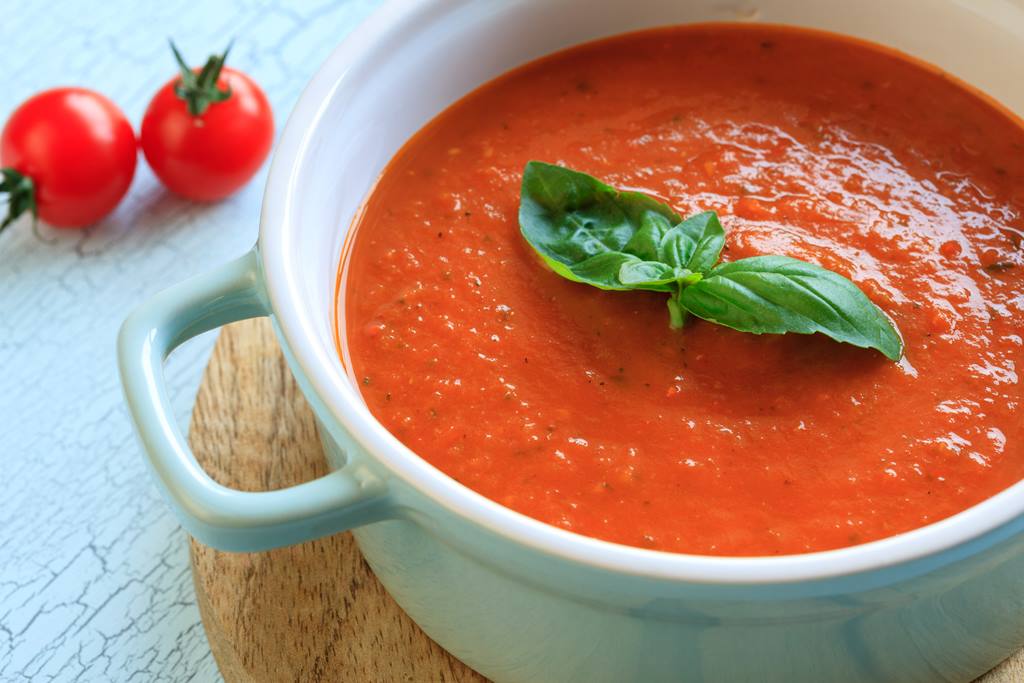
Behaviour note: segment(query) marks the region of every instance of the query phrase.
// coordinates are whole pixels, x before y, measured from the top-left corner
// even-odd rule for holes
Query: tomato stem
[[[211,55],[201,70],[197,73],[187,65],[173,41],[169,40],[170,46],[177,62],[181,73],[180,81],[175,85],[174,91],[177,97],[185,101],[189,112],[193,116],[201,116],[208,108],[212,104],[227,100],[232,94],[230,87],[218,88],[217,84],[227,56],[234,41],[229,42],[228,46],[221,55]]]
[[[35,187],[32,179],[11,168],[2,168],[0,172],[0,194],[7,193],[7,215],[0,224],[1,231],[27,211],[33,216],[33,224],[38,219],[38,210],[35,193]]]

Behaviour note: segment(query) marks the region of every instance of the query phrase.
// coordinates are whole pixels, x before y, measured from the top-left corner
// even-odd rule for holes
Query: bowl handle
[[[288,488],[267,492],[244,492],[222,486],[208,476],[194,458],[171,412],[163,374],[163,363],[171,351],[194,336],[227,323],[270,314],[260,274],[258,254],[255,249],[243,257],[163,291],[135,310],[122,326],[118,340],[118,356],[121,379],[129,410],[148,462],[158,484],[186,528],[197,540],[219,549],[231,551],[260,551],[317,538],[387,517],[388,498],[385,483],[363,469],[346,466],[323,477]]]

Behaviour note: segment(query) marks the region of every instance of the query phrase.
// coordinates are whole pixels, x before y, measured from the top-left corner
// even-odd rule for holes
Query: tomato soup
[[[358,218],[339,280],[339,341],[371,412],[404,444],[455,480],[514,510],[580,534],[645,548],[712,555],[768,555],[817,551],[875,540],[943,519],[997,493],[1024,477],[1024,422],[1019,415],[1024,307],[1024,133],[1018,119],[946,75],[885,48],[813,31],[752,25],[700,25],[647,31],[582,45],[519,68],[468,95],[428,124],[389,163]],[[561,164],[654,196],[684,215],[717,210],[727,233],[725,260],[775,253],[817,263],[852,279],[900,328],[906,347],[901,362],[817,335],[751,335],[691,318],[682,330],[669,329],[664,295],[648,292],[607,292],[563,279],[546,268],[520,236],[517,215],[522,170],[529,159]]]

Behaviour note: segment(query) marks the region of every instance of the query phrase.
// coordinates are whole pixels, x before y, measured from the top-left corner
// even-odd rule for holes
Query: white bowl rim
[[[890,567],[934,555],[968,543],[1024,515],[1024,480],[962,512],[926,526],[877,541],[827,551],[767,557],[705,556],[650,550],[603,541],[551,526],[505,507],[456,482],[407,448],[372,416],[354,386],[337,370],[335,352],[316,343],[311,319],[303,309],[297,271],[289,264],[289,218],[296,189],[296,164],[304,158],[313,128],[321,122],[325,101],[354,64],[382,37],[415,19],[420,12],[443,3],[390,0],[380,7],[339,45],[311,79],[289,117],[272,161],[263,202],[258,246],[268,297],[283,340],[310,386],[342,428],[392,473],[440,506],[500,536],[550,556],[625,575],[705,584],[743,584],[788,583],[826,579]]]

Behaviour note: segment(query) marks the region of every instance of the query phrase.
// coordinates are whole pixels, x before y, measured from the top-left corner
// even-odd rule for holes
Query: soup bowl
[[[819,28],[880,42],[937,65],[984,91],[1018,114],[1024,113],[1024,92],[1009,65],[1024,64],[1024,6],[1009,1],[899,0],[727,3],[711,0],[635,0],[601,3],[599,12],[586,0],[438,1],[388,3],[341,45],[311,80],[282,133],[266,186],[258,244],[250,254],[156,295],[126,320],[119,339],[119,363],[127,401],[155,480],[189,532],[202,542],[229,551],[258,551],[352,529],[367,562],[397,602],[429,636],[467,664],[496,681],[965,681],[981,674],[1024,644],[1024,482],[941,522],[883,540],[825,552],[776,557],[711,557],[658,552],[586,538],[525,517],[469,490],[419,458],[374,420],[338,354],[333,329],[338,266],[354,215],[388,160],[417,129],[463,94],[516,65],[586,40],[660,25],[708,21],[761,21]],[[289,489],[242,493],[214,483],[198,466],[170,412],[160,369],[167,354],[182,341],[226,322],[269,315],[293,373],[316,415],[332,473]]]

